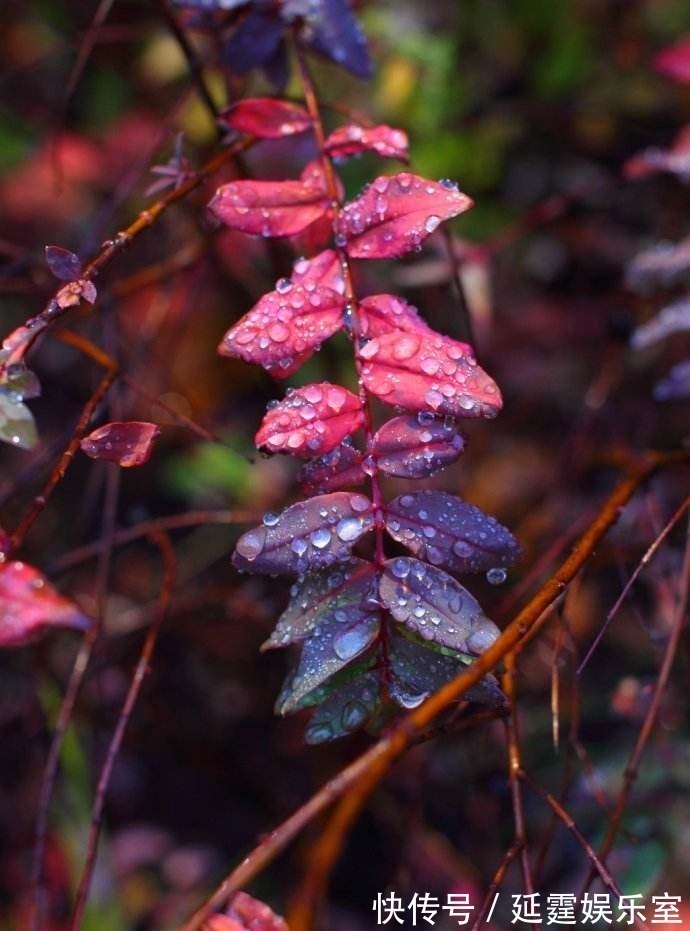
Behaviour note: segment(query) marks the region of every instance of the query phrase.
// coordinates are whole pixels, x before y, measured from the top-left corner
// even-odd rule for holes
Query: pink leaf
[[[298,477],[301,489],[308,494],[320,494],[362,484],[367,477],[362,467],[363,455],[359,450],[346,442],[341,444],[325,455],[319,458],[304,464],[300,470]]]
[[[520,557],[520,547],[512,534],[502,525],[479,509],[446,492],[426,490],[399,496],[388,504],[385,515],[386,527],[391,536],[420,558],[455,572],[479,572],[510,565]]]
[[[661,51],[653,60],[653,64],[656,70],[665,76],[679,83],[690,84],[690,33],[687,33],[677,42]]]
[[[426,640],[456,651],[478,655],[488,648],[496,639],[500,632],[494,623],[485,617],[479,604],[471,594],[453,578],[434,566],[406,557],[397,557],[385,563],[379,586],[380,599],[395,620]]]
[[[350,492],[335,492],[291,505],[280,516],[266,515],[263,524],[243,534],[238,541],[233,556],[233,564],[239,570],[268,573],[302,573],[309,569],[323,568],[349,559],[351,548],[358,539],[373,528],[372,502],[363,495]]]
[[[269,237],[293,236],[300,233],[325,214],[331,208],[320,163],[313,162],[306,166],[299,180],[269,181],[242,180],[230,182],[220,187],[208,207],[220,221],[233,228],[247,233]]]
[[[272,911],[269,906],[244,892],[238,892],[233,898],[226,914],[219,914],[213,915],[206,920],[202,927],[204,931],[290,931],[284,919]]]
[[[457,460],[464,450],[465,440],[453,423],[448,423],[427,413],[421,413],[415,416],[405,416],[393,418],[381,427],[373,438],[372,451],[379,468],[388,474],[406,478],[418,479],[435,474]]]
[[[353,258],[393,258],[418,248],[426,237],[432,233],[442,222],[469,209],[473,202],[450,181],[435,182],[406,172],[390,177],[380,176],[355,200],[345,205],[337,220],[337,236]]]
[[[35,568],[22,562],[12,561],[0,565],[0,647],[11,647],[25,645],[50,628],[64,628],[85,631],[91,623],[72,602],[60,595],[48,580]]]
[[[246,98],[233,105],[221,115],[220,121],[235,130],[261,138],[277,138],[302,133],[311,127],[312,121],[306,110],[296,104],[273,98]]]
[[[84,453],[93,459],[114,462],[124,468],[142,465],[150,459],[154,441],[160,433],[159,427],[152,423],[131,421],[129,422],[111,422],[95,430],[81,441],[81,447]]]
[[[295,390],[268,411],[255,438],[257,447],[264,447],[270,452],[285,452],[296,456],[309,457],[330,452],[344,439],[363,425],[363,413],[360,399],[345,388],[327,383],[310,384]]]
[[[411,411],[427,411],[459,417],[495,416],[503,404],[497,384],[477,365],[469,345],[438,334],[432,335],[394,331],[371,340],[361,348],[359,355],[362,362],[361,375],[366,388],[387,403],[399,406]]]
[[[419,315],[415,307],[399,297],[386,294],[379,294],[364,298],[358,305],[358,316],[360,324],[360,335],[367,339],[395,331],[418,332],[429,334],[434,332]]]
[[[274,290],[263,296],[258,303],[227,332],[219,348],[220,354],[261,365],[276,378],[285,378],[293,373],[321,346],[322,342],[341,329],[345,304],[344,285],[335,252],[328,250],[311,260],[301,259],[295,265],[291,279],[283,278],[278,281]]]
[[[325,149],[333,158],[344,158],[362,153],[366,151],[373,151],[382,157],[396,158],[408,162],[409,154],[409,142],[407,134],[401,130],[385,125],[380,125],[369,128],[362,127],[356,124],[349,124],[338,128],[328,136],[325,142]]]

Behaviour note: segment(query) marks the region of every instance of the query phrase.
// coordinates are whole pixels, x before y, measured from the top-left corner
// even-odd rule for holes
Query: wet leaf
[[[75,281],[81,277],[82,271],[82,263],[78,256],[74,253],[61,247],[52,245],[45,246],[45,255],[46,261],[50,270],[55,277],[62,281],[69,282]]]
[[[33,371],[29,370],[23,362],[8,365],[2,374],[2,383],[0,387],[0,391],[5,391],[11,394],[13,400],[21,400],[37,398],[41,393],[41,386],[38,378]]]
[[[38,441],[38,437],[34,419],[28,407],[15,397],[13,391],[0,390],[0,440],[22,449],[32,449]]]
[[[284,919],[278,915],[267,905],[244,892],[240,891],[233,896],[231,903],[225,914],[218,914],[210,916],[203,924],[202,931],[290,931]]]
[[[422,638],[458,652],[479,655],[491,645],[500,633],[495,624],[485,617],[479,604],[473,596],[452,577],[436,567],[408,557],[399,557],[385,562],[379,585],[381,601],[394,619]]]
[[[479,509],[446,492],[425,490],[398,496],[387,505],[385,513],[386,527],[391,536],[420,558],[458,573],[487,571],[493,568],[511,565],[520,557],[520,548],[512,534],[496,520]]]
[[[221,115],[220,120],[223,124],[238,131],[262,138],[278,138],[304,132],[312,127],[312,120],[305,109],[288,101],[267,97],[260,98],[246,98],[235,103]]]
[[[472,200],[451,182],[434,182],[406,172],[391,177],[380,176],[356,199],[343,207],[336,224],[337,235],[352,258],[393,258],[416,249],[445,220],[463,213],[472,206]]]
[[[220,354],[261,365],[276,378],[285,378],[297,371],[322,343],[342,327],[345,304],[344,284],[335,252],[328,250],[311,260],[299,260],[295,265],[292,278],[279,279],[274,290],[264,295],[254,307],[227,332],[219,348]]]
[[[348,559],[353,544],[373,528],[372,504],[369,499],[359,493],[335,492],[292,505],[276,517],[264,518],[264,524],[247,532],[238,540],[233,557],[233,565],[240,570],[269,573],[302,573],[308,570],[320,569]]]
[[[457,417],[494,417],[502,407],[502,400],[498,386],[476,362],[470,346],[439,334],[427,335],[421,333],[394,331],[372,339],[360,349],[359,355],[362,362],[361,375],[367,389],[387,403],[413,411],[427,411]]]
[[[322,623],[332,619],[343,624],[354,624],[363,619],[377,607],[370,599],[375,592],[376,566],[358,559],[318,572],[308,574],[293,586],[290,593],[290,603],[279,619],[277,626],[269,638],[262,646],[262,650],[282,647],[304,640]]]
[[[338,159],[360,154],[367,151],[373,151],[382,157],[394,158],[407,161],[409,157],[409,142],[407,134],[401,130],[385,125],[380,125],[372,127],[363,127],[356,124],[347,124],[336,129],[327,138],[325,142],[325,150],[334,158]]]
[[[373,66],[369,54],[366,39],[357,20],[354,16],[347,0],[293,0],[291,7],[295,15],[304,15],[304,24],[299,38],[313,49],[360,78],[367,79],[373,75]]]
[[[393,675],[390,685],[391,697],[403,708],[410,709],[418,706],[431,694],[461,673],[466,667],[466,663],[459,658],[443,654],[415,642],[404,636],[393,634],[390,639],[389,659]],[[498,707],[505,704],[505,699],[495,678],[488,674],[465,694],[466,699]]]
[[[222,60],[234,74],[243,75],[255,67],[262,66],[271,61],[279,50],[283,36],[285,24],[269,13],[254,9],[241,22],[224,46],[222,53]]]
[[[369,339],[396,331],[413,332],[435,335],[433,331],[419,315],[418,310],[406,301],[396,296],[385,294],[379,294],[364,298],[358,305],[358,317],[360,325],[360,336]]]
[[[10,647],[21,646],[30,642],[51,628],[62,628],[85,631],[91,623],[72,602],[60,595],[48,580],[34,567],[18,561],[11,561],[0,565],[0,647]]]
[[[352,619],[339,620],[334,616],[323,619],[317,628],[303,643],[299,662],[290,683],[288,693],[284,693],[280,713],[286,714],[297,709],[303,698],[362,654],[376,639],[380,626],[379,612],[375,611]]]
[[[331,208],[320,163],[314,162],[306,166],[299,180],[267,181],[245,180],[233,181],[219,187],[214,197],[209,204],[209,208],[216,218],[230,227],[247,233],[269,237],[292,236],[302,232],[309,226],[327,213]]]
[[[124,468],[139,466],[148,461],[152,453],[154,441],[160,433],[160,429],[157,425],[147,422],[131,421],[127,422],[112,422],[99,427],[81,441],[81,450],[92,459],[113,462]]]
[[[362,673],[335,688],[320,705],[313,715],[305,734],[306,743],[314,745],[341,737],[362,727],[375,711],[379,703],[379,684],[377,672],[368,670]]]
[[[325,455],[304,464],[298,474],[298,479],[301,489],[308,494],[320,494],[362,484],[366,478],[366,474],[362,468],[363,456],[361,452],[346,441]]]
[[[265,416],[255,438],[256,446],[273,453],[282,452],[304,457],[310,457],[328,453],[363,425],[364,417],[360,398],[343,387],[325,382],[310,385],[294,390],[282,401],[271,407]]]
[[[465,440],[453,422],[447,422],[427,413],[421,413],[416,415],[393,418],[381,427],[373,437],[372,452],[380,469],[388,474],[404,478],[419,479],[437,473],[459,458],[465,448]]]

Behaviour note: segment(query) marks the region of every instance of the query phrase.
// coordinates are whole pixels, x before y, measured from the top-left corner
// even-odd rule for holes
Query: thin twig
[[[330,780],[300,808],[270,834],[234,869],[228,874],[207,900],[182,927],[182,931],[197,931],[209,915],[221,907],[228,897],[248,883],[279,855],[307,824],[362,780],[362,791],[371,791],[417,736],[434,721],[443,710],[461,697],[504,659],[507,654],[528,637],[532,629],[588,561],[598,544],[617,520],[621,511],[640,486],[658,470],[690,460],[690,450],[667,453],[649,453],[631,468],[602,505],[595,519],[579,539],[572,552],[488,649],[460,674],[432,695],[416,709],[410,712],[373,746]]]
[[[478,910],[470,931],[479,931],[481,926],[485,921],[495,899],[497,893],[504,880],[510,866],[520,852],[520,844],[516,841],[512,845],[505,853],[493,877],[482,904]]]
[[[176,569],[175,555],[169,537],[162,533],[151,533],[151,540],[159,547],[164,563],[164,575],[160,596],[158,613],[147,634],[126,696],[101,770],[91,814],[91,822],[84,864],[77,891],[70,924],[70,931],[78,931],[83,917],[95,865],[106,797],[113,769],[128,725],[144,680],[148,672],[160,630],[167,613],[174,584]]]

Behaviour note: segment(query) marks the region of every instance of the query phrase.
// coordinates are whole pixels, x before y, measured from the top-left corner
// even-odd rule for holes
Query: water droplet
[[[344,542],[351,542],[357,539],[361,532],[362,526],[360,519],[352,517],[340,519],[336,527],[336,533],[339,539]]]
[[[262,521],[265,526],[270,527],[274,526],[278,523],[279,519],[278,515],[271,512],[267,512],[263,517]]]
[[[289,292],[293,287],[292,281],[288,278],[280,278],[276,283],[275,290],[280,294],[285,294]],[[295,266],[295,267],[297,271],[297,266]]]
[[[488,570],[486,574],[486,578],[489,583],[493,585],[501,585],[506,581],[508,573],[505,568],[495,567]]]
[[[266,529],[262,527],[252,529],[243,535],[238,541],[236,547],[236,551],[244,558],[248,561],[253,561],[260,555],[264,548],[266,540]]]
[[[311,544],[318,549],[324,549],[331,543],[331,532],[324,528],[319,528],[310,535]]]
[[[343,633],[333,641],[333,647],[334,651],[339,658],[343,660],[350,660],[359,654],[368,644],[371,638],[371,634],[369,628],[365,626],[359,626]]]
[[[441,222],[441,218],[435,215],[431,215],[424,221],[424,227],[427,233],[431,233],[439,226]]]

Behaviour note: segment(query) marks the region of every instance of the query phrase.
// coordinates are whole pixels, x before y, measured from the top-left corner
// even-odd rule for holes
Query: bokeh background
[[[398,0],[363,4],[358,11],[377,67],[368,84],[320,61],[314,66],[322,98],[410,132],[413,170],[431,178],[455,178],[477,206],[450,225],[482,362],[502,387],[506,408],[495,422],[469,424],[469,448],[460,463],[428,483],[457,493],[510,525],[524,546],[524,559],[502,587],[470,582],[488,615],[503,625],[552,567],[555,550],[593,514],[630,451],[679,446],[688,432],[688,399],[660,403],[653,386],[689,354],[687,332],[637,351],[630,344],[635,329],[688,289],[682,275],[634,289],[625,268],[641,250],[689,235],[690,197],[683,172],[625,172],[626,162],[651,146],[665,151],[690,117],[690,87],[655,70],[654,57],[690,29],[687,0]],[[200,527],[175,534],[180,571],[171,611],[115,772],[97,874],[84,928],[90,931],[173,929],[228,867],[372,740],[366,734],[314,749],[303,744],[304,716],[277,720],[271,710],[287,667],[285,655],[257,653],[287,599],[283,582],[236,575],[228,558],[244,522],[296,499],[292,463],[255,456],[251,439],[267,402],[282,392],[263,371],[216,355],[221,336],[290,266],[296,250],[214,228],[203,207],[230,169],[169,213],[111,266],[99,284],[98,310],[75,314],[74,324],[118,358],[138,387],[215,432],[219,442],[202,441],[124,385],[113,391],[105,416],[161,422],[164,431],[150,463],[119,478],[118,525],[194,510],[236,509],[238,524]],[[40,309],[56,287],[42,255],[45,244],[57,244],[87,257],[146,205],[151,166],[168,161],[181,132],[184,156],[197,168],[216,145],[216,129],[189,79],[187,64],[155,3],[116,1],[98,32],[90,30],[95,4],[5,1],[0,19],[0,320],[3,334]],[[580,739],[591,761],[590,774],[572,756],[573,672],[641,555],[688,491],[687,471],[673,470],[638,495],[569,595],[561,624],[547,629],[521,661],[519,682],[525,766],[556,794],[566,766],[573,765],[567,805],[593,843],[602,836],[606,820],[591,788],[612,799],[650,698],[669,627],[683,544],[682,522],[639,582],[581,677]],[[323,926],[340,931],[372,928],[375,893],[468,891],[478,905],[513,830],[502,727],[496,721],[464,734],[442,736],[412,750],[375,795],[336,870]],[[141,542],[116,550],[107,600],[106,628],[65,746],[50,835],[51,930],[63,930],[88,826],[93,784],[160,586],[156,549]],[[77,644],[67,633],[0,656],[0,929],[21,928],[37,795],[52,723]],[[690,908],[690,759],[687,634],[611,865],[625,892],[684,894]],[[71,349],[48,337],[31,358],[44,392],[32,405],[42,438],[35,451],[0,450],[2,525],[12,528],[67,438],[98,373]],[[88,610],[94,608],[95,562],[74,552],[99,536],[109,466],[79,457],[27,542],[24,555]],[[361,291],[395,290],[417,306],[433,326],[458,338],[466,336],[441,235],[408,260],[358,269]],[[576,892],[587,866],[573,839],[559,827],[539,874],[543,892]],[[251,888],[279,911],[287,909],[305,867],[309,833]],[[263,143],[245,157],[257,177],[293,177],[313,152],[310,141]],[[215,65],[213,37],[192,33],[219,107],[240,95],[271,92],[261,76],[240,80]],[[292,380],[353,381],[347,343],[334,340]],[[526,814],[535,857],[548,829],[550,815],[538,798],[526,794]],[[343,179],[351,196],[382,167],[368,156],[343,166]],[[560,742],[553,741],[554,668],[558,669]],[[520,891],[519,875],[509,873],[504,894]],[[509,927],[508,910],[495,927]]]

